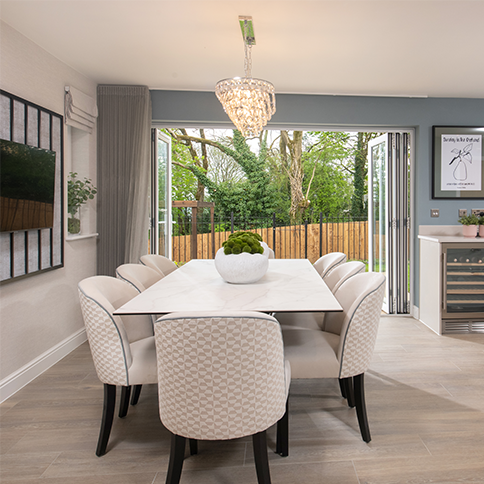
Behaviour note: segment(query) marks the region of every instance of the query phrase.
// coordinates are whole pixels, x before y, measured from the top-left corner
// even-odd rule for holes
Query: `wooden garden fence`
[[[342,252],[346,254],[348,260],[368,261],[368,221],[343,221],[271,227],[249,230],[260,234],[265,242],[274,250],[276,258],[307,258],[313,263],[321,256],[330,252]],[[212,259],[222,244],[230,235],[232,231],[217,232],[213,231],[210,233],[196,234],[196,253],[198,259]],[[177,262],[186,262],[193,258],[192,247],[194,236],[190,235],[173,236],[173,259]]]

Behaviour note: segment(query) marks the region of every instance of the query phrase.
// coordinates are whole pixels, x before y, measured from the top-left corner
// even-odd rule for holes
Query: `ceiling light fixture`
[[[275,90],[273,84],[264,80],[252,78],[251,73],[251,48],[255,44],[255,40],[252,17],[248,16],[238,16],[244,40],[245,58],[245,78],[236,77],[219,81],[216,85],[215,92],[226,113],[244,137],[256,137],[271,118],[276,111],[275,102]]]

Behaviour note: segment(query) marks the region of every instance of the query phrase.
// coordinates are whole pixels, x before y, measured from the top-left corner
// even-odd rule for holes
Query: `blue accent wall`
[[[414,304],[418,306],[418,225],[457,225],[458,209],[484,208],[484,200],[431,200],[432,164],[432,126],[484,126],[484,99],[448,98],[419,98],[343,96],[276,94],[277,110],[267,128],[276,129],[364,129],[382,131],[403,128],[415,128],[413,180],[414,195],[412,219],[415,251],[414,279],[415,285]],[[231,123],[213,92],[174,91],[152,90],[153,122],[166,125],[191,127],[200,126],[214,126],[230,128]],[[430,208],[440,210],[440,218],[430,218]]]

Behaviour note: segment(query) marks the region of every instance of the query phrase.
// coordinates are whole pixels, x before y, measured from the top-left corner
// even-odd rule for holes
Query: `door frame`
[[[272,123],[267,129],[276,130],[330,131],[339,132],[375,132],[388,133],[395,132],[408,133],[410,136],[410,165],[409,182],[410,186],[409,215],[408,219],[410,232],[409,254],[410,262],[410,292],[409,297],[410,311],[409,315],[418,319],[419,312],[419,308],[414,306],[415,276],[415,230],[413,221],[415,212],[414,202],[415,198],[415,151],[417,131],[415,127],[409,126],[404,126],[360,125],[349,125],[345,126],[328,124],[322,125],[311,123],[306,124],[302,123],[298,126],[293,124],[287,125],[276,123]],[[158,129],[178,127],[195,128],[231,129],[229,125],[225,123],[203,122],[190,122],[182,123],[179,121],[175,122],[157,121],[152,124],[152,128],[158,128]]]

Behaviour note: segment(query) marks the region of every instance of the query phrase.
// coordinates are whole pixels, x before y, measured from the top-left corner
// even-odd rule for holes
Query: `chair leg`
[[[189,439],[190,456],[191,455],[197,455],[198,453],[198,441],[195,439]]]
[[[344,382],[344,379],[339,378],[338,380],[340,388],[340,391],[343,398],[346,399],[347,397],[346,390]]]
[[[286,402],[286,411],[284,415],[277,423],[276,451],[276,453],[283,457],[288,456],[289,434],[289,422],[288,399]]]
[[[99,457],[105,454],[112,426],[115,408],[116,392],[116,386],[114,385],[104,384],[104,397],[102,418],[100,432],[96,451],[96,455]]]
[[[371,437],[367,415],[364,391],[364,375],[363,373],[354,377],[354,385],[356,405],[357,416],[361,434],[363,440],[367,443],[371,441]]]
[[[346,378],[340,379],[344,388],[344,392],[345,396],[343,397],[347,399],[348,406],[351,408],[355,407],[354,385],[353,379],[352,377],[348,377]]]
[[[125,418],[127,414],[129,405],[129,402],[131,390],[131,386],[122,386],[121,397],[120,405],[119,410],[119,415],[118,413],[119,418]]]
[[[185,450],[186,444],[186,438],[178,435],[172,434],[171,439],[171,446],[168,470],[166,478],[166,484],[179,484],[180,479],[182,470]]]
[[[258,480],[258,484],[271,484],[270,472],[267,452],[267,448],[266,431],[262,431],[252,436],[253,442],[253,448],[256,470]]]
[[[133,388],[133,392],[131,398],[131,402],[129,403],[133,406],[134,406],[138,403],[142,386],[143,385],[135,385]]]

